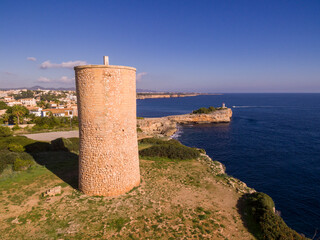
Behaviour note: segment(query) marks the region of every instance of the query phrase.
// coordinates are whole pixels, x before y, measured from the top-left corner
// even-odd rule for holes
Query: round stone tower
[[[75,72],[79,119],[80,144],[79,163],[79,189],[88,195],[109,196],[116,196],[125,193],[140,184],[139,158],[138,153],[136,126],[136,69],[131,67],[108,65],[108,58],[104,57],[105,65],[87,65],[74,67]]]

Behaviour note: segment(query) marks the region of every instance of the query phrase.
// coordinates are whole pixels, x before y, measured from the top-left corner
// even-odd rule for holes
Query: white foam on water
[[[177,130],[170,138],[173,139],[178,139],[181,135],[183,132],[182,127],[179,127],[178,125]]]
[[[232,106],[232,108],[275,108],[280,107],[282,106]]]

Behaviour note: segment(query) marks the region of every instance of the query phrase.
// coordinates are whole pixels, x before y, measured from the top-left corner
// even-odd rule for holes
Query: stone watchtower
[[[139,158],[138,153],[136,126],[136,69],[131,67],[108,65],[108,57],[104,57],[104,65],[87,65],[74,67],[75,72],[79,119],[80,144],[79,165],[79,189],[88,195],[111,196],[116,196],[125,193],[140,184]]]

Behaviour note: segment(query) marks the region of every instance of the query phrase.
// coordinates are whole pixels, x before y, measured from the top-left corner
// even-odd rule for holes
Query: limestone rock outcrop
[[[143,133],[147,134],[148,135],[159,135],[170,136],[174,134],[176,132],[177,128],[177,124],[175,121],[169,120],[168,121],[167,117],[163,117],[161,118],[150,118],[138,119],[137,122],[137,127],[141,129]]]
[[[139,127],[142,131],[144,133],[151,135],[159,135],[170,136],[174,134],[177,130],[178,124],[191,124],[214,123],[219,123],[230,122],[232,115],[232,110],[229,108],[225,108],[227,109],[218,110],[208,114],[191,114],[175,115],[158,118],[150,118],[138,119],[137,123],[137,127]]]
[[[229,108],[227,108],[222,110],[218,110],[208,114],[190,114],[178,115],[170,116],[166,117],[168,120],[176,122],[180,124],[192,124],[211,123],[215,123],[230,122],[232,115],[232,110]]]

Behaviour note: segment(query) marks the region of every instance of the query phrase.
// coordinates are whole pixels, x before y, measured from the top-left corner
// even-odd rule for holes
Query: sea
[[[223,94],[221,95],[202,95],[194,97],[137,100],[137,113],[139,117],[157,117],[189,113],[201,107],[220,106],[224,103],[233,110],[231,123],[184,125],[179,127],[179,131],[173,136],[187,146],[203,148],[212,159],[222,162],[226,167],[228,174],[241,180],[251,187],[258,191],[263,192],[271,196],[275,203],[276,209],[280,211],[281,216],[290,227],[308,237],[312,237],[317,229],[320,229],[320,94]]]

